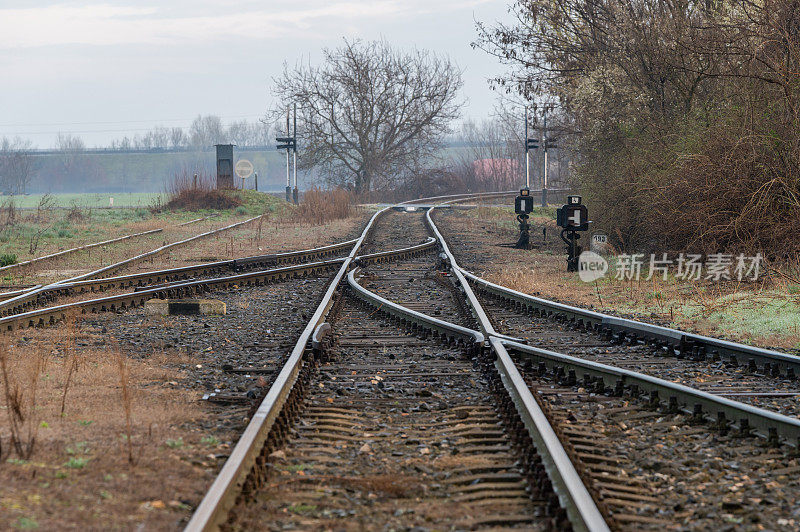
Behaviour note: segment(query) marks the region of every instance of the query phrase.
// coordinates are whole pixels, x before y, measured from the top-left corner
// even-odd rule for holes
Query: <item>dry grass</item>
[[[36,436],[29,453],[11,455],[12,460],[0,462],[0,528],[29,527],[52,529],[79,527],[93,529],[144,527],[148,529],[172,528],[190,513],[190,505],[198,502],[218,465],[216,461],[204,462],[210,447],[202,443],[203,433],[191,428],[209,424],[197,404],[197,394],[176,385],[184,375],[174,368],[194,361],[186,356],[156,350],[149,359],[135,361],[116,349],[101,332],[70,322],[56,328],[32,331],[2,350],[1,363],[12,391],[0,398],[0,411],[13,412],[19,402],[25,421],[20,434]],[[0,423],[0,439],[5,443],[12,439],[13,425],[4,413]],[[20,399],[14,399],[14,383],[19,383]],[[168,441],[182,441],[180,448],[169,446]],[[218,440],[227,440],[231,435],[217,433]]]
[[[235,208],[243,204],[242,199],[228,191],[217,189],[213,177],[205,174],[198,175],[197,180],[191,172],[185,171],[174,175],[167,189],[168,199],[163,208],[170,211],[181,210],[197,211],[202,210],[223,210]],[[158,213],[162,210],[162,206],[154,206],[153,210]]]
[[[328,190],[313,187],[309,190],[304,192],[300,204],[295,212],[295,219],[316,225],[324,224],[336,220],[348,218],[353,214],[353,208],[354,196],[345,190],[338,188]]]
[[[485,275],[488,280],[522,292],[601,311],[715,336],[719,335],[739,341],[775,348],[800,349],[800,298],[797,285],[782,286],[778,285],[766,286],[740,283],[678,282],[671,278],[666,281],[654,278],[648,281],[621,281],[607,278],[595,283],[584,283],[564,271],[563,258],[541,254],[535,252],[526,252],[536,257],[528,267],[497,262]]]
[[[645,267],[641,280],[618,280],[607,277],[596,283],[584,283],[574,274],[566,273],[565,253],[555,234],[549,230],[548,245],[538,250],[525,251],[499,247],[498,242],[513,242],[516,229],[508,220],[512,215],[489,208],[483,211],[473,210],[440,217],[445,234],[453,242],[473,242],[489,255],[476,272],[491,281],[525,293],[605,312],[773,348],[800,349],[800,284],[797,273],[800,269],[791,264],[781,268],[782,276],[773,272],[763,283],[713,282],[709,281],[683,282],[670,277],[665,281],[658,275],[647,281]],[[464,266],[469,269],[475,266],[465,262]]]
[[[0,372],[3,382],[3,401],[7,414],[9,435],[8,439],[11,448],[19,459],[28,460],[34,452],[39,425],[38,420],[37,395],[41,374],[46,369],[47,361],[47,354],[41,350],[37,350],[21,360],[14,360],[9,357],[9,350],[7,341],[4,337],[0,347]],[[2,458],[2,448],[0,448],[0,458]],[[4,435],[0,435],[1,443]]]

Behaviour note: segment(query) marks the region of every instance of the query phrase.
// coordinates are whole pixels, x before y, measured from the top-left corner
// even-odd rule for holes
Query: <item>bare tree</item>
[[[325,60],[323,66],[298,65],[293,68],[285,67],[283,75],[275,81],[275,94],[281,101],[298,103],[298,125],[302,134],[300,161],[303,167],[321,166],[330,182],[351,187],[358,193],[368,192],[374,188],[392,186],[404,175],[420,166],[420,162],[432,158],[463,104],[457,96],[462,83],[460,70],[446,58],[418,50],[406,53],[393,49],[387,42],[346,42],[340,48],[324,50]],[[277,120],[284,110],[277,110],[273,118]]]
[[[456,173],[461,178],[464,192],[506,190],[516,187],[522,182],[524,158],[523,144],[521,130],[522,124],[518,117],[497,115],[477,123],[470,120],[463,124],[459,136],[461,146],[456,157]]]
[[[238,146],[250,146],[255,145],[254,139],[255,135],[255,130],[253,125],[246,120],[242,120],[238,121],[235,121],[230,124],[228,128],[228,138],[230,141]]]
[[[4,137],[0,142],[0,191],[4,193],[16,194],[25,193],[33,173],[33,158],[31,154],[32,144],[28,141],[17,138],[11,140]]]
[[[169,147],[171,134],[170,130],[164,127],[157,126],[152,129],[139,138],[139,136],[135,137],[134,142],[137,148],[144,149],[165,148]]]
[[[203,116],[199,116],[195,119],[190,127],[190,134],[191,144],[196,147],[205,147],[224,142],[228,140],[221,118],[215,115],[207,115]]]
[[[565,129],[575,132],[569,146],[575,151],[574,177],[596,215],[595,226],[609,230],[623,249],[691,249],[708,252],[726,249],[766,250],[778,257],[787,250],[800,254],[800,241],[794,226],[783,221],[800,217],[800,10],[796,0],[745,0],[690,2],[682,0],[516,0],[511,10],[517,20],[511,24],[479,25],[475,44],[511,67],[494,82],[495,87],[529,100],[548,98],[557,102],[563,113]]]
[[[188,143],[188,139],[183,129],[179,127],[174,127],[170,129],[169,135],[170,147],[173,148],[178,148],[185,147]]]
[[[56,149],[60,152],[60,156],[62,165],[62,170],[64,174],[69,174],[72,170],[75,164],[76,160],[82,153],[85,149],[85,144],[81,138],[68,133],[67,134],[59,133],[56,139]]]

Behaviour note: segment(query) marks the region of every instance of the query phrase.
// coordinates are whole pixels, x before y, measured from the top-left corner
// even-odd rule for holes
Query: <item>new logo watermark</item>
[[[593,282],[605,276],[608,271],[609,267],[608,263],[604,257],[592,251],[585,251],[580,254],[578,261],[578,271],[580,279],[585,282]]]
[[[704,256],[699,254],[680,254],[674,258],[670,258],[667,253],[659,255],[651,254],[648,261],[645,254],[622,254],[614,257],[614,278],[618,280],[649,280],[656,276],[666,281],[671,270],[676,280],[698,281],[702,279],[719,282],[725,280],[748,281],[756,281],[760,273],[763,256],[759,253],[754,256],[715,253]],[[584,251],[578,258],[578,270],[580,279],[585,282],[593,282],[605,276],[610,270],[608,261],[601,255],[592,251]]]

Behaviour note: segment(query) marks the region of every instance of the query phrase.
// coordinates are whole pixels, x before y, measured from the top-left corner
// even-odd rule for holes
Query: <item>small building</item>
[[[233,144],[216,144],[217,170],[217,189],[234,189],[233,173],[234,169],[233,156]]]

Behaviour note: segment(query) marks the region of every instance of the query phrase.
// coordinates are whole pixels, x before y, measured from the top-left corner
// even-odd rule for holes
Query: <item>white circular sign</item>
[[[235,168],[235,172],[237,176],[243,179],[248,177],[252,175],[254,170],[254,166],[249,160],[241,159],[236,163]]]

